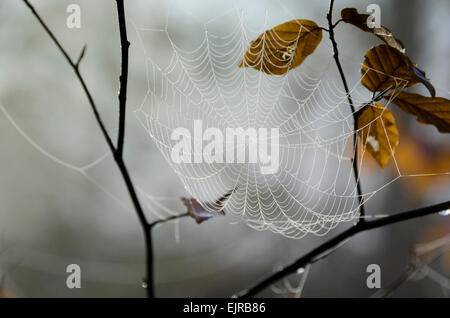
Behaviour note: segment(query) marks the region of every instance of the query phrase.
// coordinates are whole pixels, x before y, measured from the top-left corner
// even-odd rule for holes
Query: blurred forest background
[[[144,250],[142,233],[121,178],[110,156],[89,171],[90,177],[122,201],[123,206],[78,172],[59,165],[31,146],[0,111],[0,275],[3,279],[3,288],[15,297],[143,297],[145,292],[140,285],[144,271]],[[107,154],[107,148],[82,91],[71,69],[21,0],[2,0],[0,6],[0,102],[19,127],[46,151],[71,164],[81,166]],[[160,226],[154,230],[156,293],[157,297],[226,297],[248,286],[280,266],[303,254],[329,237],[308,236],[300,240],[293,240],[268,232],[257,232],[242,224],[231,224],[232,218],[214,218],[198,226],[190,217]],[[303,297],[367,297],[375,292],[366,287],[366,266],[373,263],[381,265],[383,286],[399,276],[409,261],[409,250],[414,244],[450,232],[450,218],[435,215],[360,234],[327,258],[312,266],[303,293]],[[88,45],[81,69],[111,134],[116,135],[118,108],[117,94],[120,63],[120,50],[115,0],[34,0],[33,4],[73,57],[77,57],[83,45]],[[169,6],[205,21],[221,13],[228,1],[155,1],[133,0],[126,3],[131,45],[125,158],[136,184],[150,194],[175,199],[167,203],[172,210],[185,212],[178,198],[186,194],[177,178],[130,111],[138,108],[147,90],[147,82],[144,64],[145,54],[130,23],[152,28],[163,28]],[[448,0],[379,0],[382,21],[404,44],[411,59],[420,65],[437,89],[437,95],[449,98],[450,77],[449,73],[450,47],[448,32],[450,25],[450,4]],[[395,156],[404,174],[417,174],[448,172],[450,165],[450,139],[432,126],[424,126],[393,108],[400,131],[400,143]],[[367,203],[368,214],[387,214],[448,200],[450,195],[450,176],[404,177],[387,186]],[[265,10],[280,23],[293,18],[310,19],[325,27],[328,1],[275,0],[271,1],[235,1],[247,20],[264,16]],[[348,25],[341,24],[335,31],[342,55],[361,62],[365,52],[379,41]],[[431,297],[446,297],[445,291],[433,280],[426,278],[406,283],[392,296]],[[383,172],[369,159],[362,180],[363,188],[381,187],[397,174],[390,164]],[[82,267],[82,289],[66,288],[66,266],[73,263]],[[82,28],[68,30],[66,7],[72,3],[81,5]],[[168,53],[162,39],[154,37],[145,41],[145,46],[156,56],[165,57]],[[362,13],[372,1],[353,0],[336,2],[335,21],[343,7],[356,7]],[[189,41],[198,35],[186,32],[172,21],[170,25],[171,35]],[[447,255],[431,265],[449,278],[450,259]],[[343,64],[351,84],[358,80],[359,68],[343,59]],[[332,235],[350,225],[343,224],[328,235]],[[275,296],[268,289],[263,296]],[[329,41],[326,33],[322,42]],[[298,281],[298,277],[291,277],[292,282]]]

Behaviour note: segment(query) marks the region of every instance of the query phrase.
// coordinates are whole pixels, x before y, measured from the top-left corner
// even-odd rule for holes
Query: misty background
[[[82,167],[107,154],[108,150],[85,97],[70,67],[22,1],[4,0],[0,4],[0,103],[6,112],[0,112],[0,274],[9,293],[16,297],[145,297],[145,292],[140,285],[144,274],[144,245],[142,232],[125,187],[111,156],[107,156],[88,172],[88,178],[72,168],[56,163],[60,160],[76,167]],[[277,268],[292,261],[349,225],[344,223],[324,237],[307,236],[297,241],[268,232],[258,232],[226,216],[197,225],[191,217],[162,225],[154,229],[156,297],[227,297],[264,277]],[[150,36],[140,44],[134,26],[153,29],[163,29],[167,13],[176,8],[178,17],[206,22],[231,6],[227,1],[155,1],[133,0],[126,3],[129,38],[131,42],[125,158],[135,184],[149,194],[169,199],[160,201],[172,211],[186,212],[178,198],[187,195],[181,183],[131,112],[139,107],[147,91],[145,60],[149,55],[162,60],[170,53],[163,34]],[[83,45],[87,44],[86,54],[81,64],[81,71],[93,95],[105,123],[114,140],[117,132],[120,49],[115,0],[37,0],[32,3],[73,58],[77,57]],[[366,287],[367,264],[380,264],[383,287],[401,274],[408,262],[410,248],[416,243],[450,231],[450,219],[435,215],[360,234],[325,259],[312,265],[303,292],[303,297],[367,297],[375,292]],[[450,4],[447,0],[421,1],[377,1],[381,8],[381,23],[386,26],[404,43],[409,57],[423,69],[436,87],[438,96],[449,98],[450,77],[448,72]],[[449,135],[440,135],[435,127],[423,125],[393,109],[400,131],[400,143],[410,148],[398,152],[400,168],[408,174],[449,172]],[[387,214],[449,200],[450,195],[450,177],[443,175],[435,177],[401,178],[378,192],[366,205],[367,214]],[[296,18],[313,20],[325,28],[328,1],[261,1],[233,1],[249,21],[257,23],[267,10],[277,23]],[[343,23],[336,28],[337,40],[349,83],[357,83],[360,71],[354,61],[362,62],[365,51],[380,42],[374,37]],[[399,297],[446,297],[440,285],[426,277],[420,280],[407,282],[392,295]],[[363,190],[382,187],[397,174],[391,166],[383,171],[368,161],[362,180]],[[66,288],[68,264],[80,264],[82,271],[82,289]],[[171,20],[169,25],[172,36],[182,42],[196,41],[202,35],[183,31],[183,23]],[[81,29],[68,29],[66,8],[71,2],[81,6]],[[355,7],[362,13],[372,1],[335,1],[334,21],[343,7]],[[141,196],[150,220],[165,215],[165,211]],[[450,266],[444,257],[430,265],[448,278]],[[277,296],[268,289],[261,296]],[[291,281],[294,285],[300,277],[292,276]],[[323,42],[328,41],[328,34],[324,33]]]

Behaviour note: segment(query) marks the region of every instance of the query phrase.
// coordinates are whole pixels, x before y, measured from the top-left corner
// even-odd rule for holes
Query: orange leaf
[[[359,14],[356,8],[344,8],[341,12],[341,17],[344,22],[351,24],[366,32],[374,34],[388,45],[399,51],[405,55],[405,48],[402,42],[393,36],[392,32],[387,28],[383,26],[376,27],[370,28],[367,24],[368,14]]]
[[[239,64],[239,67],[251,67],[257,70],[262,71],[270,75],[281,75],[298,66],[311,54],[312,54],[322,39],[322,30],[314,21],[306,20],[292,20],[279,25],[261,34],[256,40],[251,42],[249,48],[246,52],[243,59]]]
[[[419,80],[413,69],[409,65],[403,54],[389,46],[382,44],[374,47],[366,52],[364,61],[361,68],[362,84],[372,92],[379,92],[404,86],[405,87],[413,86],[419,82]]]
[[[365,106],[358,115],[357,123],[358,135],[362,141],[364,149],[368,151],[381,167],[384,168],[392,155],[398,143],[398,133],[392,113],[383,105],[379,103]]]

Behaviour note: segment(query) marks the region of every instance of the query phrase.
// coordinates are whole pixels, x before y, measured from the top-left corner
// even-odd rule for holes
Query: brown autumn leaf
[[[390,89],[394,89],[400,86],[408,87],[413,86],[419,82],[419,80],[414,70],[410,67],[402,54],[398,51],[387,45],[383,44],[374,47],[367,51],[361,68],[362,84],[372,92],[381,92]]]
[[[257,70],[262,71],[270,75],[281,75],[298,66],[311,54],[312,54],[322,39],[322,30],[314,21],[306,20],[291,20],[264,32],[254,41],[252,41],[242,60],[239,64],[239,67],[251,67]]]
[[[404,111],[415,116],[420,123],[425,124],[431,124],[437,127],[440,133],[450,133],[450,100],[442,97],[434,97],[434,98],[423,96],[419,94],[395,91],[386,96],[385,98],[391,101],[401,108]]]
[[[401,57],[408,68],[411,69],[415,76],[418,81],[425,85],[429,92],[432,97],[435,97],[435,91],[434,87],[426,76],[425,72],[418,68],[415,63],[412,62],[406,54],[406,50],[403,44],[399,39],[395,38],[391,31],[387,28],[383,26],[376,27],[370,28],[367,24],[368,14],[359,14],[356,8],[344,8],[341,12],[341,17],[344,22],[351,24],[364,31],[375,35],[389,46],[396,50],[400,53],[399,57]],[[406,80],[410,80],[407,77]]]
[[[341,12],[341,17],[344,22],[351,24],[364,31],[374,34],[388,45],[399,51],[405,55],[405,48],[402,42],[398,39],[394,37],[391,31],[387,28],[383,26],[376,27],[370,28],[367,24],[368,14],[359,14],[356,8],[344,8]]]
[[[215,216],[221,215],[225,214],[223,210],[219,211],[208,211],[194,198],[188,198],[182,197],[181,199],[183,203],[187,208],[188,215],[195,219],[198,225],[199,224]]]
[[[225,212],[223,208],[225,202],[236,189],[232,189],[225,194],[220,198],[213,203],[214,204],[208,203],[205,205],[210,209],[205,209],[205,207],[200,204],[195,198],[189,198],[182,197],[181,199],[183,203],[187,208],[188,214],[199,224],[213,217],[221,215],[225,215]]]
[[[358,135],[362,141],[364,149],[368,151],[381,167],[383,170],[393,153],[398,143],[398,133],[392,113],[383,105],[379,103],[376,103],[371,105],[366,105],[358,115],[357,123],[358,131]]]

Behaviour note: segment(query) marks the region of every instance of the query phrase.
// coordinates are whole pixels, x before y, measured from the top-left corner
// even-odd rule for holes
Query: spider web
[[[353,117],[342,84],[331,79],[336,67],[325,38],[319,48],[325,49],[325,54],[315,53],[300,66],[282,76],[270,75],[248,67],[238,67],[251,41],[274,25],[268,25],[268,14],[258,30],[247,26],[242,12],[234,8],[204,23],[197,22],[197,41],[172,35],[170,17],[163,29],[154,29],[133,24],[143,46],[154,33],[165,38],[171,52],[164,66],[146,50],[146,68],[149,89],[142,104],[136,111],[137,118],[180,179],[186,190],[202,204],[204,209],[212,212],[222,209],[244,221],[251,227],[258,230],[269,230],[291,238],[300,238],[309,233],[324,235],[340,223],[352,220],[359,216],[360,202],[352,170],[353,144]],[[188,138],[202,142],[201,137],[195,135],[193,123],[201,119],[204,128],[219,127],[223,132],[228,128],[278,128],[280,136],[279,145],[280,156],[278,173],[270,175],[261,174],[259,165],[252,163],[224,163],[220,162],[174,163],[170,156],[176,142],[170,138],[173,130],[182,126],[189,131]],[[262,50],[253,57],[260,61],[258,67],[268,69],[277,65],[265,65],[263,46],[289,45],[275,31],[263,40]],[[356,106],[367,103],[372,98],[361,90],[360,80],[350,88]],[[223,205],[211,204],[229,190],[234,191]],[[365,148],[360,143],[358,167],[362,170]],[[382,188],[364,193],[361,199],[363,204]],[[398,89],[408,84],[403,80],[394,78]],[[189,157],[201,157],[202,153],[184,152]],[[383,187],[399,178],[401,174],[394,157],[398,176]],[[367,142],[377,142],[367,137]],[[276,142],[268,138],[269,143]]]
[[[292,238],[300,238],[309,233],[324,235],[340,223],[353,220],[359,216],[359,199],[351,165],[353,155],[353,118],[342,83],[337,80],[335,66],[326,34],[317,50],[299,67],[282,76],[269,75],[250,68],[237,68],[250,44],[260,34],[283,21],[273,22],[267,13],[257,28],[249,26],[242,12],[235,7],[204,23],[194,18],[197,29],[195,36],[179,36],[180,28],[171,29],[172,22],[168,14],[163,28],[157,29],[137,24],[128,11],[129,22],[136,32],[146,58],[144,66],[149,87],[142,103],[135,111],[138,120],[179,178],[186,190],[203,205],[206,210],[215,211],[219,208],[236,217],[237,222],[244,222],[256,230],[268,230]],[[184,127],[192,131],[193,120],[202,120],[204,127],[233,128],[279,128],[280,169],[273,175],[261,175],[258,164],[214,163],[174,164],[169,156],[174,143],[170,137],[174,128]],[[129,204],[124,202],[91,175],[90,170],[103,163],[109,152],[82,166],[73,165],[46,150],[24,131],[1,103],[0,109],[18,132],[38,151],[58,164],[78,172],[127,210],[132,210]],[[138,186],[137,189],[149,213],[158,219],[179,214],[183,208],[177,198],[155,195]],[[403,176],[443,175],[442,173],[405,175],[401,171],[394,155],[391,159],[398,174],[379,188],[364,192],[361,202],[365,203],[378,192]],[[351,84],[350,91],[355,106],[367,103],[372,97],[360,84],[360,79]],[[167,46],[163,49],[164,61],[148,47],[153,37],[166,39]],[[364,172],[365,147],[359,142],[358,155],[359,179]],[[210,204],[234,188],[234,192],[222,206]],[[397,88],[405,87],[405,81],[396,78]],[[362,62],[358,59],[353,68],[359,70]],[[373,215],[365,217],[382,217],[385,215]],[[388,100],[385,105],[391,107]]]

